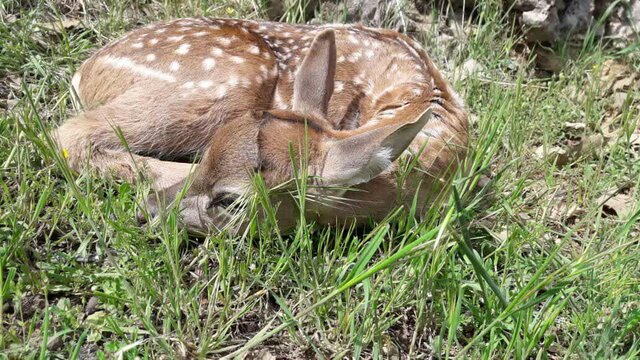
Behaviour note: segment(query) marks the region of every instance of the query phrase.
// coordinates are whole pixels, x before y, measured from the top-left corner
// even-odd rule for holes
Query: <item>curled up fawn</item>
[[[72,83],[85,112],[65,122],[53,135],[72,168],[81,172],[87,164],[100,174],[134,181],[141,170],[162,199],[172,202],[188,180],[191,184],[179,205],[185,227],[194,230],[224,229],[236,215],[238,199],[250,195],[255,174],[259,173],[270,188],[294,178],[296,159],[306,155],[306,173],[315,185],[307,191],[318,199],[308,202],[305,215],[322,224],[382,217],[399,205],[410,205],[418,191],[418,212],[429,207],[431,197],[441,189],[465,156],[467,141],[467,116],[462,102],[416,41],[394,31],[350,25],[311,26],[237,20],[200,18],[158,23],[134,31],[96,52],[75,74]],[[275,198],[280,227],[290,227],[299,216],[295,201],[289,195]],[[416,167],[402,184],[397,181],[398,157],[404,153],[418,158]],[[163,205],[153,194],[147,201],[151,217],[162,211]],[[203,155],[195,166],[187,161],[198,153]]]

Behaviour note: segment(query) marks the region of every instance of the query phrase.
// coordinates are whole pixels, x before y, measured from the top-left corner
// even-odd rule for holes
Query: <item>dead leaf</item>
[[[640,75],[623,62],[619,60],[608,60],[603,63],[603,66],[600,79],[603,91],[603,96],[608,96],[616,92],[625,92],[640,87]]]
[[[484,71],[484,66],[475,59],[468,59],[463,63],[461,67],[459,67],[457,73],[456,80],[463,80],[482,74]]]
[[[629,190],[617,192],[614,196],[609,195],[605,195],[599,198],[598,202],[602,204],[602,214],[604,217],[608,217],[612,216],[620,218],[626,218],[633,210],[633,199],[630,189]]]
[[[60,32],[64,29],[70,29],[74,28],[77,29],[84,28],[84,24],[78,19],[62,19],[64,20],[45,23],[40,23],[39,25],[40,27],[51,31]]]
[[[554,222],[570,226],[576,223],[577,219],[586,213],[584,209],[576,203],[567,203],[568,199],[568,195],[566,191],[557,191],[550,196],[549,204],[548,219]]]
[[[587,128],[586,124],[581,122],[566,122],[564,125],[564,140],[546,149],[541,145],[534,151],[537,158],[544,160],[559,167],[565,166],[581,157],[588,157],[596,155],[610,139],[600,134],[585,135]]]
[[[538,159],[545,160],[551,164],[555,164],[556,166],[561,167],[569,163],[570,161],[570,157],[567,151],[561,147],[557,146],[553,146],[545,151],[545,146],[540,146],[535,150],[535,154]]]

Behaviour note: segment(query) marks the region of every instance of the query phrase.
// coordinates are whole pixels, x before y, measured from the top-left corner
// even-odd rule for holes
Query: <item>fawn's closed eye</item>
[[[223,207],[224,208],[228,208],[238,200],[240,196],[236,194],[228,192],[223,192],[215,195],[208,204],[207,209],[211,209],[215,206]]]

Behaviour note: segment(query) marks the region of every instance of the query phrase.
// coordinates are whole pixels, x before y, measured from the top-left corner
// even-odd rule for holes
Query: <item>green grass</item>
[[[145,228],[136,225],[135,212],[149,188],[69,172],[44,134],[73,114],[69,89],[71,75],[91,51],[138,25],[161,19],[193,15],[262,18],[268,12],[263,2],[243,0],[223,2],[87,2],[86,15],[78,1],[27,2],[8,0],[0,4],[0,80],[10,108],[0,116],[0,351],[7,358],[167,358],[188,357],[207,358],[265,352],[290,358],[399,357],[480,358],[634,358],[640,355],[640,205],[638,191],[640,170],[637,122],[640,117],[638,87],[627,91],[627,98],[616,110],[601,75],[610,60],[624,60],[637,73],[640,62],[635,52],[610,50],[590,36],[577,48],[561,44],[556,50],[568,58],[560,75],[539,73],[508,17],[503,16],[494,3],[481,3],[465,27],[471,30],[452,47],[434,34],[439,26],[423,26],[424,34],[417,34],[440,68],[454,80],[459,66],[471,57],[483,65],[483,70],[455,83],[472,113],[471,144],[466,176],[459,174],[452,185],[457,190],[420,218],[400,210],[367,229],[327,229],[303,221],[291,234],[281,234],[274,226],[266,191],[256,179],[257,194],[251,206],[266,208],[265,222],[252,221],[247,236],[212,235],[196,240],[181,230],[174,212]],[[567,141],[566,123],[584,123],[579,139],[617,129],[606,145],[574,155],[566,166],[555,165],[536,155],[538,147],[548,154],[554,146]],[[299,22],[308,16],[298,1],[288,1],[284,19]],[[53,31],[48,24],[67,17],[80,18],[82,26]],[[628,202],[612,213],[606,197],[621,193]],[[317,15],[326,21],[344,19],[343,11]],[[305,193],[304,183],[297,183],[297,194]],[[388,26],[402,18],[393,14]]]

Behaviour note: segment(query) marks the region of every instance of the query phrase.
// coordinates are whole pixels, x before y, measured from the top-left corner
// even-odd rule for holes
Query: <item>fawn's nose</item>
[[[139,225],[143,225],[147,223],[158,215],[158,203],[156,195],[150,194],[144,201],[139,208],[136,213],[136,219]]]
[[[136,213],[136,216],[137,224],[141,226],[141,225],[145,225],[147,222],[147,218],[142,210],[138,210]]]

